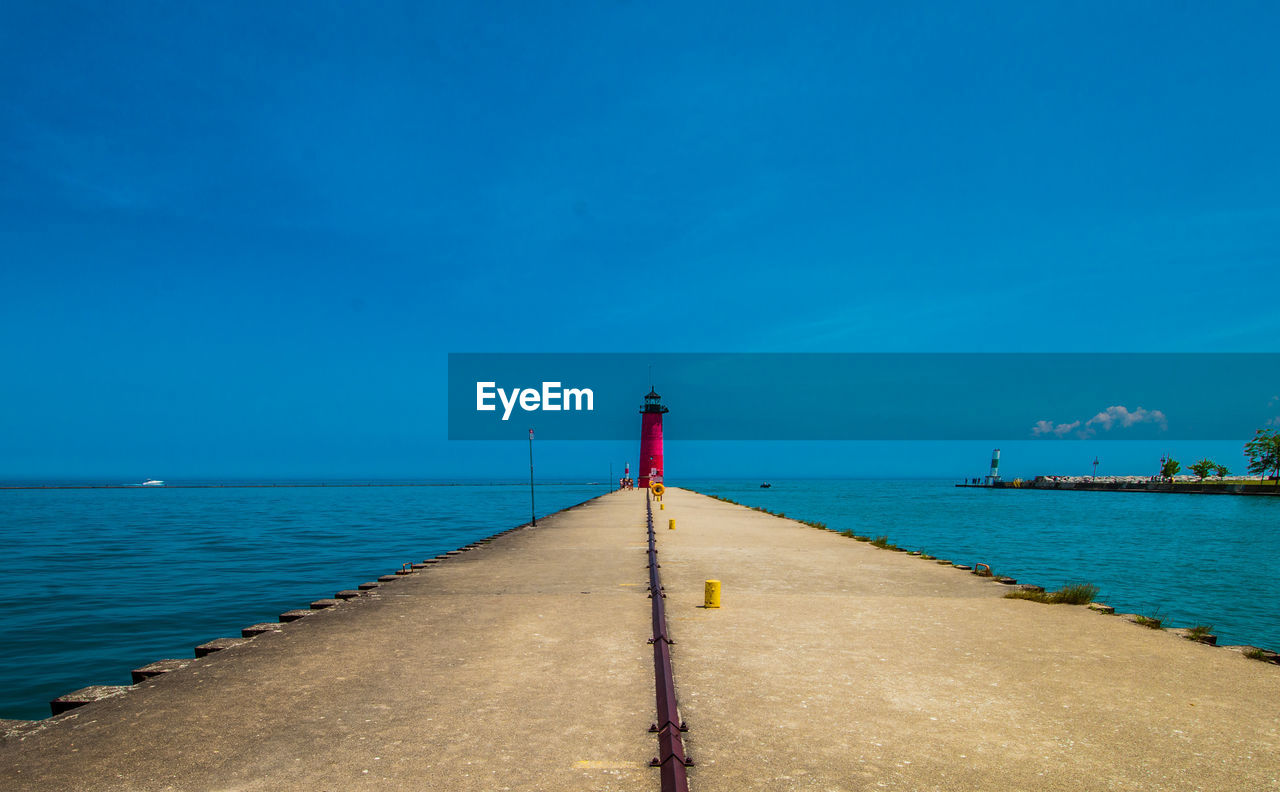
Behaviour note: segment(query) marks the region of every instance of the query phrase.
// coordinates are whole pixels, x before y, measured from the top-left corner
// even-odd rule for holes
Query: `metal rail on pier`
[[[685,755],[682,734],[687,728],[679,716],[670,648],[673,642],[668,635],[663,588],[661,584],[652,511],[651,499],[646,492],[648,547],[649,586],[652,603],[653,636],[650,640],[654,653],[656,703],[657,719],[650,730],[658,734],[658,755],[650,764],[661,769],[661,792],[688,792],[686,767],[694,763]]]

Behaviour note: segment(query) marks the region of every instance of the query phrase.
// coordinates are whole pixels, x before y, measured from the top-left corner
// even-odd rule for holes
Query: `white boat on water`
[[[141,486],[164,486],[165,481],[161,480],[150,479],[142,482]]]

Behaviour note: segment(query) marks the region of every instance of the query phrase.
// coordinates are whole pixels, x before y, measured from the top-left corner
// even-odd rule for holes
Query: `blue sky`
[[[0,372],[0,476],[521,476],[521,448],[445,442],[445,355],[452,351],[1278,351],[1280,272],[1280,115],[1273,41],[1280,13],[1273,4],[1053,4],[565,3],[553,9],[527,4],[75,4],[54,2],[0,5]],[[989,448],[977,443],[922,456],[916,448],[879,449],[873,470],[855,447],[776,447],[760,474],[979,473]],[[547,475],[586,476],[637,453],[625,445],[546,444]],[[689,444],[687,475],[753,474],[738,448]],[[1090,449],[1029,444],[1025,458],[1048,468],[1074,466]],[[1110,443],[1137,462],[1153,449]],[[667,465],[680,470],[675,436]]]

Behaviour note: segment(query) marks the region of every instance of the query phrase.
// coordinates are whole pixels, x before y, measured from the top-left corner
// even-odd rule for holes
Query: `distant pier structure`
[[[645,397],[645,402],[641,411],[642,417],[638,486],[642,489],[648,489],[652,483],[660,483],[663,479],[663,415],[669,411],[661,402],[660,396],[653,387]]]
[[[955,487],[1004,490],[1033,490],[1209,494],[1264,496],[1280,498],[1280,482],[1268,476],[1226,477],[1200,477],[1188,475],[1171,477],[1157,476],[1112,475],[1099,477],[1095,474],[1100,461],[1096,456],[1093,462],[1095,476],[1063,475],[1038,475],[1028,479],[1017,477],[1005,482],[999,472],[1000,448],[992,451],[989,473],[982,477],[967,477]]]

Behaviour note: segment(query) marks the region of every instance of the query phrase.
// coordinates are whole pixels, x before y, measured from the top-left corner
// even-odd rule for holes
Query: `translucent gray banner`
[[[640,407],[652,384],[670,411],[665,417],[668,435],[688,440],[923,440],[1082,439],[1132,440],[1171,439],[1221,440],[1248,439],[1258,427],[1280,424],[1280,354],[709,354],[705,353],[545,354],[454,353],[449,355],[449,437],[453,440],[517,439],[534,427],[542,440],[617,440],[637,437]]]

